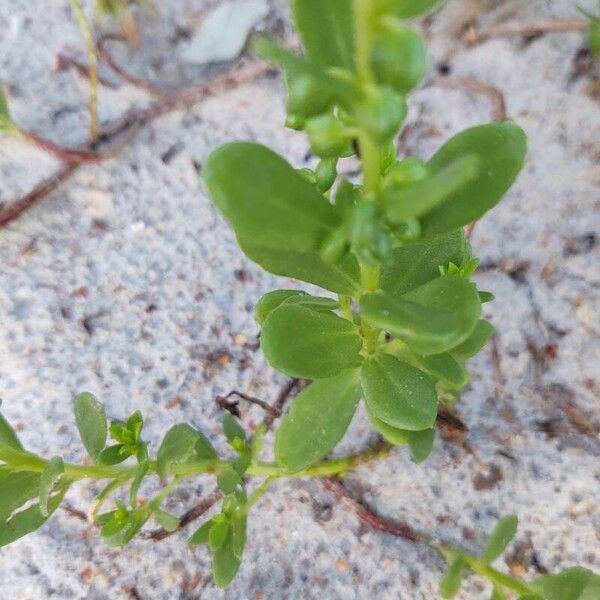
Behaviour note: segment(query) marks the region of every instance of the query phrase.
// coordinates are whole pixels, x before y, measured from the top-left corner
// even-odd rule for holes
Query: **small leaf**
[[[168,532],[173,532],[177,530],[179,526],[180,522],[179,518],[159,508],[154,509],[154,514],[157,520],[163,529]]]
[[[369,409],[367,404],[367,411],[370,420],[375,429],[380,433],[387,442],[400,447],[405,446],[409,443],[410,434],[411,432],[401,429],[396,428],[375,417]]]
[[[295,290],[275,290],[262,296],[256,305],[255,310],[256,321],[262,326],[269,315],[286,300],[299,296],[308,295],[304,292]]]
[[[211,529],[214,523],[214,518],[201,525],[196,531],[188,540],[188,544],[193,546],[195,545],[208,544],[209,534]]]
[[[435,429],[427,429],[422,431],[410,432],[409,439],[409,444],[412,458],[414,462],[418,464],[424,462],[430,455],[434,447],[435,435]]]
[[[401,298],[395,298],[381,291],[366,294],[361,297],[360,304],[360,313],[364,319],[399,338],[411,347],[421,352],[438,353],[453,347],[464,335],[459,318],[449,310],[443,308],[431,307]]]
[[[301,252],[284,249],[272,249],[262,244],[257,240],[243,235],[238,232],[237,237],[238,243],[245,254],[264,269],[276,275],[289,277],[310,283],[339,294],[354,295],[359,288],[359,270],[356,258],[352,254],[346,253],[340,260],[332,262],[326,262],[320,255],[318,250]]]
[[[20,442],[16,434],[13,429],[0,412],[0,443],[8,447],[17,451],[22,451],[23,447]]]
[[[133,443],[136,444],[140,441],[144,422],[141,412],[137,410],[129,417],[126,423],[126,427],[128,431],[132,434]]]
[[[351,0],[294,0],[292,4],[294,23],[301,38],[305,53],[309,60],[320,68],[335,67],[344,67],[351,70],[354,64],[354,34],[353,5]]]
[[[442,353],[424,357],[420,356],[415,357],[419,367],[421,368],[437,380],[443,381],[447,386],[457,390],[468,384],[470,378],[468,372],[463,365],[458,362],[451,353]]]
[[[220,489],[226,494],[230,494],[236,491],[239,486],[243,485],[243,480],[235,469],[231,466],[228,466],[219,472],[217,479],[217,483]]]
[[[412,341],[409,344],[415,351],[425,355],[430,354],[437,354],[449,350],[467,339],[474,330],[481,313],[481,305],[475,285],[459,275],[447,275],[433,280],[426,284],[402,296],[402,299],[417,303],[434,309],[450,311],[458,321],[459,325],[452,340],[448,339],[446,344],[430,344]]]
[[[230,528],[228,520],[224,519],[220,516],[218,516],[210,530],[208,540],[208,544],[211,550],[214,552],[221,548],[225,542],[230,530]]]
[[[437,236],[432,237],[399,247],[394,250],[390,259],[383,267],[381,277],[381,286],[383,290],[395,296],[400,296],[430,281],[439,277],[439,266],[451,263],[461,264],[471,257],[470,247],[462,229],[456,229]]]
[[[222,420],[222,426],[225,436],[230,443],[237,439],[245,442],[246,438],[244,430],[234,418],[228,413],[224,413]]]
[[[284,419],[276,433],[275,452],[277,462],[290,472],[298,471],[313,464],[328,454],[334,448],[344,435],[354,415],[361,393],[357,370],[346,370],[331,378],[315,381],[295,398],[288,414]]]
[[[467,154],[450,162],[438,171],[419,181],[413,183],[396,186],[390,186],[384,190],[381,200],[387,217],[393,223],[401,223],[415,217],[420,217],[430,212],[456,191],[461,189],[478,175],[480,164],[479,158],[475,155]]]
[[[173,466],[183,464],[191,460],[200,458],[197,453],[197,449],[200,448],[205,456],[201,458],[214,459],[217,455],[212,446],[205,436],[186,423],[182,423],[174,426],[168,431],[163,440],[157,454],[157,469],[159,474],[164,477],[168,474]]]
[[[118,444],[105,448],[97,457],[99,463],[106,465],[115,465],[123,462],[132,455],[130,453],[126,446],[122,444]]]
[[[600,596],[600,575],[595,573],[590,576],[584,589],[578,600],[597,600]]]
[[[458,555],[451,561],[449,568],[440,585],[440,595],[445,599],[449,599],[454,597],[460,589],[463,570],[465,565],[465,561],[463,555]]]
[[[434,425],[437,413],[437,394],[433,381],[421,371],[387,354],[379,354],[366,359],[361,372],[361,382],[366,402],[370,412],[377,418],[394,427],[411,431],[419,431],[430,428]]]
[[[230,522],[231,536],[231,540],[233,552],[237,559],[241,559],[242,558],[246,542],[247,530],[247,519],[245,516],[241,518],[233,518]]]
[[[129,543],[142,528],[149,518],[152,512],[149,506],[145,505],[128,513],[121,527],[116,527],[117,531],[113,531],[106,525],[101,529],[101,534],[106,544],[110,547],[122,547]]]
[[[229,534],[224,543],[213,555],[213,577],[216,585],[220,588],[224,588],[228,586],[235,577],[240,567],[241,561],[235,554],[232,536]]]
[[[48,501],[48,516],[41,515],[39,504],[33,505],[22,511],[15,513],[5,522],[0,523],[0,547],[8,545],[24,536],[37,530],[46,522],[48,518],[58,507],[61,503],[68,488],[64,487]]]
[[[432,11],[435,7],[441,4],[444,0],[375,0],[377,8],[382,14],[393,14],[396,18],[407,19],[417,17]]]
[[[516,534],[518,526],[518,519],[516,515],[509,515],[499,520],[489,537],[484,552],[482,556],[482,560],[487,563],[491,563],[501,556],[510,542]]]
[[[325,313],[309,309],[299,305],[289,305],[285,303],[270,314],[264,325],[261,335],[261,344],[265,357],[274,368],[290,376],[314,379],[331,377],[344,369],[357,364],[362,346],[362,340],[357,328],[354,324],[331,313]]]
[[[91,458],[96,459],[105,446],[107,437],[107,423],[104,408],[91,393],[84,392],[77,397],[75,401],[75,414],[77,426],[84,446]]]
[[[339,225],[341,221],[333,206],[327,202],[314,186],[298,173],[281,157],[264,146],[247,142],[229,143],[213,151],[206,161],[203,171],[203,176],[216,205],[231,223],[238,234],[266,248],[279,251],[309,252],[318,250],[320,243],[332,229]]]
[[[433,172],[440,172],[459,157],[474,154],[479,158],[480,164],[478,175],[459,189],[455,191],[440,205],[423,218],[423,230],[426,235],[432,235],[465,225],[476,220],[498,203],[514,182],[522,168],[525,159],[527,144],[526,136],[521,128],[510,122],[501,122],[470,128],[452,138],[440,149],[428,163]]]
[[[39,496],[40,484],[40,474],[24,471],[14,472],[0,466],[0,530],[2,524],[7,520],[14,511],[33,498]]]
[[[488,321],[480,319],[478,320],[474,329],[470,336],[466,340],[456,347],[452,348],[451,353],[457,360],[465,360],[478,354],[482,348],[486,345],[491,338],[494,332],[494,328]]]
[[[46,469],[40,474],[39,501],[40,512],[43,517],[48,517],[50,513],[50,508],[49,503],[53,492],[64,474],[64,463],[61,457],[53,457],[48,463]]]
[[[571,567],[557,574],[544,576],[535,580],[531,586],[536,590],[539,590],[545,600],[583,600],[587,592],[586,588],[589,582],[593,581],[594,573],[587,569],[579,567]]]
[[[0,82],[0,132],[8,133],[9,134],[16,133],[18,130],[11,116],[10,111],[4,90],[2,85]]]

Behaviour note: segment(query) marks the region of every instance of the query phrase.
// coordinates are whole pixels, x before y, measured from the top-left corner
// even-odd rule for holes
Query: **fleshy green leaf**
[[[583,593],[587,593],[586,588],[594,575],[592,571],[579,567],[572,567],[557,574],[544,576],[536,580],[531,587],[540,591],[545,600],[582,600]]]
[[[75,403],[75,418],[82,442],[88,453],[93,459],[97,459],[99,454],[105,448],[107,437],[107,423],[104,408],[91,393],[85,392],[77,396]]]
[[[445,599],[449,599],[454,597],[460,589],[463,570],[465,565],[464,556],[458,555],[451,561],[449,568],[440,585],[440,595]]]
[[[321,68],[332,67],[344,67],[351,70],[354,63],[354,40],[353,5],[351,0],[294,0],[292,5],[294,22],[300,36],[306,55],[310,61]]]
[[[65,495],[68,488],[64,487],[49,500],[48,505],[48,516],[41,515],[39,504],[35,504],[24,510],[13,514],[6,522],[0,523],[0,547],[5,546],[38,529],[45,523],[50,515],[57,509]]]
[[[447,275],[433,280],[414,290],[402,296],[402,298],[434,309],[450,311],[458,321],[459,325],[452,340],[448,339],[448,345],[432,344],[409,342],[411,348],[424,355],[444,352],[461,343],[469,337],[475,328],[481,312],[481,305],[475,285],[459,275]]]
[[[584,589],[580,596],[579,600],[597,600],[600,596],[600,575],[595,573],[590,576]]]
[[[314,311],[299,305],[289,305],[285,303],[272,312],[265,322],[261,335],[261,344],[265,357],[274,368],[290,376],[314,379],[331,377],[344,369],[357,364],[362,344],[362,339],[356,326],[352,323],[333,314]]]
[[[344,435],[352,419],[361,395],[361,388],[357,370],[347,370],[331,378],[315,381],[294,399],[290,411],[281,424],[276,434],[275,451],[277,462],[291,472],[298,471],[313,464],[328,454],[334,448]]]
[[[225,436],[230,443],[237,439],[242,440],[240,441],[245,442],[246,438],[244,430],[236,420],[235,420],[231,414],[225,413],[222,419],[222,426]]]
[[[318,251],[308,251],[302,252],[285,249],[273,249],[261,244],[260,241],[244,236],[238,232],[237,239],[240,246],[246,256],[258,264],[267,271],[276,275],[289,277],[310,283],[339,294],[354,295],[359,288],[359,268],[355,257],[351,254],[347,253],[338,261],[332,263],[324,261]]]
[[[377,418],[369,409],[368,404],[366,407],[369,418],[376,431],[381,434],[384,439],[391,444],[401,447],[408,445],[411,432],[401,429],[396,428]]]
[[[418,356],[415,357],[419,366],[437,380],[440,380],[448,384],[454,389],[459,389],[465,386],[469,381],[469,374],[465,367],[461,364],[449,353],[442,353],[424,357]]]
[[[243,484],[243,480],[235,469],[231,466],[228,466],[219,472],[217,478],[217,482],[220,489],[226,494],[230,494],[236,491],[239,486]]]
[[[452,262],[459,265],[468,260],[471,256],[470,246],[461,228],[439,235],[394,249],[391,259],[383,266],[381,277],[381,286],[383,290],[395,296],[404,294],[440,276],[439,267]]]
[[[375,0],[379,11],[383,14],[393,14],[396,18],[408,19],[423,15],[431,11],[445,0]]]
[[[168,532],[172,532],[176,531],[179,526],[180,522],[179,518],[159,508],[154,510],[154,514],[158,522],[164,530]]]
[[[110,547],[122,547],[129,543],[139,532],[150,517],[151,513],[151,508],[147,505],[136,509],[128,513],[122,522],[117,522],[114,528],[110,527],[111,523],[105,524],[100,532],[106,544]]]
[[[192,536],[188,540],[188,545],[199,545],[208,543],[209,535],[211,529],[214,523],[214,519],[210,519],[210,520],[200,526]]]
[[[216,458],[217,455],[209,440],[202,434],[186,423],[182,423],[174,426],[168,431],[163,440],[157,454],[157,470],[161,476],[165,477],[174,465],[179,465],[194,460],[211,459]]]
[[[420,217],[430,212],[457,191],[462,189],[478,175],[480,167],[479,157],[473,154],[467,154],[451,161],[424,179],[409,184],[388,186],[384,191],[381,198],[387,218],[393,223],[401,223],[415,217]]]
[[[488,321],[480,319],[478,320],[474,329],[470,336],[466,340],[456,347],[452,348],[451,353],[457,360],[465,360],[479,353],[482,348],[488,343],[494,332],[494,328]]]
[[[40,474],[39,499],[39,506],[41,515],[47,518],[50,513],[50,502],[52,494],[64,474],[64,463],[61,457],[53,457],[48,463],[46,469]]]
[[[247,519],[245,516],[241,518],[233,518],[230,523],[233,551],[234,555],[239,559],[242,558],[246,542],[247,530]]]
[[[22,451],[23,447],[20,442],[16,434],[13,429],[0,412],[0,443],[8,447],[17,451]]]
[[[518,519],[516,515],[509,515],[499,520],[489,537],[484,552],[482,556],[482,560],[487,563],[491,563],[501,556],[510,542],[516,534],[518,526]]]
[[[12,119],[10,111],[4,90],[2,85],[0,82],[0,132],[8,133],[9,134],[16,133],[18,130]]]
[[[505,595],[501,589],[495,586],[494,585],[492,592],[492,596],[491,594],[490,600],[506,600],[506,596]]]
[[[5,468],[0,467],[0,530],[3,524],[14,511],[31,499],[39,496],[40,486],[40,474],[25,471],[19,472],[12,472]]]
[[[476,220],[498,203],[514,182],[522,168],[525,159],[527,144],[526,136],[521,128],[510,122],[501,122],[470,128],[450,139],[433,157],[428,163],[432,172],[440,172],[459,157],[476,154],[480,162],[478,175],[453,193],[440,205],[424,217],[422,222],[424,234],[432,235],[465,225]]]
[[[275,290],[262,296],[256,305],[255,312],[257,322],[262,326],[270,313],[282,304],[286,300],[299,296],[307,295],[306,293],[298,290]]]
[[[236,556],[233,540],[232,536],[230,532],[222,546],[213,554],[213,577],[216,585],[220,588],[224,588],[228,586],[235,577],[239,569],[242,560]]]
[[[377,418],[394,427],[411,431],[419,431],[430,428],[434,425],[437,413],[437,396],[435,386],[432,380],[421,371],[389,355],[379,354],[369,358],[364,362],[361,373],[361,382],[366,402],[371,413]]]
[[[233,226],[237,234],[265,248],[278,251],[295,252],[317,251],[321,242],[340,222],[340,218],[331,204],[303,177],[280,156],[264,146],[248,142],[238,142],[225,145],[212,152],[206,161],[203,171],[203,177],[217,206]]]
[[[442,352],[454,346],[464,335],[462,324],[457,316],[452,312],[444,308],[431,307],[406,300],[402,298],[395,298],[382,291],[362,295],[360,302],[360,308],[361,316],[366,320],[399,338],[418,351],[423,353]]]
[[[230,531],[229,521],[227,520],[220,515],[215,520],[215,521],[209,532],[208,541],[209,548],[214,552],[223,546]]]
[[[422,463],[429,457],[433,449],[435,440],[435,429],[427,429],[422,431],[411,431],[409,437],[409,444],[412,458],[415,463]]]

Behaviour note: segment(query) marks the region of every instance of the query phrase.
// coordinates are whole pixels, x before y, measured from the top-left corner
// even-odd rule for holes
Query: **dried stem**
[[[576,32],[585,31],[588,25],[587,21],[582,19],[559,19],[555,20],[542,20],[529,23],[515,22],[509,22],[480,28],[470,27],[462,39],[469,45],[475,45],[492,38],[513,37],[517,36],[528,37],[533,37],[549,33]]]
[[[90,136],[92,143],[97,140],[99,131],[98,120],[98,59],[94,37],[88,20],[78,0],[69,0],[74,15],[77,21],[85,41],[89,66],[89,100]]]

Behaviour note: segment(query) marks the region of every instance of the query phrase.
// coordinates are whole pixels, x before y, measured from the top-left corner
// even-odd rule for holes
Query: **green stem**
[[[468,566],[475,572],[483,576],[491,582],[516,592],[521,595],[536,594],[536,592],[524,583],[495,569],[489,565],[482,562],[478,559],[470,555],[465,555],[465,560]]]

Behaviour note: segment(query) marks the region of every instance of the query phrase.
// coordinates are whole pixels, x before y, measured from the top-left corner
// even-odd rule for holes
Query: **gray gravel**
[[[455,74],[494,83],[505,93],[509,114],[523,125],[531,141],[526,170],[505,201],[477,225],[472,242],[484,265],[476,279],[498,297],[484,312],[499,330],[500,381],[488,349],[472,362],[473,379],[457,409],[470,429],[467,439],[481,459],[501,469],[501,481],[480,491],[484,469],[458,445],[438,441],[431,460],[415,467],[402,449],[377,465],[357,471],[350,479],[362,488],[368,502],[387,517],[407,520],[418,528],[477,549],[499,515],[516,512],[522,523],[512,551],[512,568],[534,578],[540,566],[553,570],[577,564],[600,571],[600,441],[598,437],[599,284],[600,124],[598,67],[574,77],[572,60],[582,44],[581,34],[558,34],[531,41],[495,40],[469,50],[457,42],[457,33],[477,14],[483,23],[573,15],[575,1],[515,0],[511,2],[453,0],[427,25],[435,64],[446,60]],[[255,139],[270,145],[303,166],[308,147],[303,136],[283,129],[283,89],[280,79],[264,79],[151,123],[116,160],[83,168],[49,198],[0,233],[0,392],[4,412],[33,450],[83,461],[71,411],[72,399],[82,389],[96,393],[116,418],[140,408],[147,418],[146,438],[154,444],[174,422],[190,421],[210,434],[217,434],[219,415],[212,398],[233,388],[272,400],[283,382],[254,350],[258,330],[251,309],[260,295],[275,286],[298,285],[266,274],[243,258],[230,231],[204,194],[195,170],[213,146],[230,139]],[[240,574],[227,593],[213,588],[206,549],[187,549],[184,534],[159,543],[138,540],[122,551],[107,550],[92,528],[60,511],[38,532],[1,551],[0,597],[19,600],[66,599],[117,600],[138,597],[147,600],[188,599],[436,599],[442,564],[429,550],[363,528],[346,508],[336,505],[318,482],[280,482],[254,511],[250,520],[249,544]],[[68,47],[83,52],[66,0],[13,0],[0,3],[0,77],[7,85],[18,122],[66,145],[82,141],[86,125],[86,83],[75,74],[51,72],[56,54]],[[174,28],[194,26],[209,2],[172,0],[159,19],[142,20],[146,43],[139,52],[115,47],[117,57],[138,74],[168,87],[206,74],[175,63]],[[454,131],[489,119],[488,101],[467,93],[429,87],[413,95],[411,121],[402,143],[416,155],[427,156]],[[54,160],[20,142],[0,139],[0,203],[8,202],[57,168]],[[115,80],[116,89],[101,89],[101,117],[107,122],[132,106],[147,103],[147,95]],[[200,479],[179,494],[173,507],[181,513],[212,486],[212,481]],[[368,441],[370,434],[364,415],[358,415],[344,447],[348,450]],[[71,505],[86,509],[97,487],[82,483],[68,494]],[[467,600],[490,597],[485,584],[473,576],[459,598]],[[588,435],[573,425],[574,405],[587,416]],[[246,422],[259,420],[260,413],[245,409]]]

